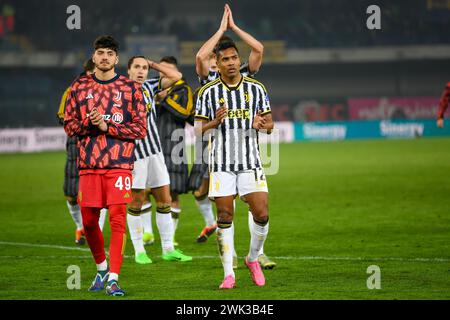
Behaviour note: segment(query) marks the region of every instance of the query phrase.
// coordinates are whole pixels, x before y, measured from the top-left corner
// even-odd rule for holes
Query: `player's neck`
[[[227,85],[230,87],[234,87],[238,85],[240,82],[242,78],[242,77],[241,73],[236,74],[238,75],[232,77],[228,77],[224,75],[221,75],[222,81]]]
[[[105,72],[101,70],[96,70],[95,75],[95,77],[99,80],[103,81],[107,81],[110,80],[116,76],[115,70],[113,67],[112,69]]]

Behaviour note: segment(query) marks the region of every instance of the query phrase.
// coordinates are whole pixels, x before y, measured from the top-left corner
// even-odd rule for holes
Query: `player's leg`
[[[127,206],[132,200],[131,190],[132,186],[132,172],[118,169],[113,169],[102,176],[102,184],[104,188],[102,196],[106,199],[106,207],[108,208],[111,231],[111,236],[109,253],[110,259],[110,271],[106,291],[107,295],[118,296],[124,296],[124,291],[118,286],[118,280],[121,268],[126,241]]]
[[[243,197],[249,206],[252,213],[254,222],[250,231],[251,237],[249,253],[246,258],[245,262],[251,272],[252,278],[255,284],[262,287],[265,283],[265,279],[258,261],[258,256],[260,251],[263,246],[269,230],[268,222],[269,218],[268,209],[268,192],[264,174],[262,169],[256,169],[243,172],[238,174],[238,189],[241,197]]]
[[[174,234],[174,239],[173,241],[175,246],[179,246],[175,239],[175,234],[177,229],[180,216],[181,212],[180,201],[178,193],[174,192],[171,192],[172,203],[171,204],[171,215],[173,220]]]
[[[199,243],[206,242],[209,236],[215,233],[217,226],[213,211],[212,204],[208,197],[209,176],[208,178],[202,178],[202,183],[199,188],[193,192],[197,205],[205,221],[206,226],[205,226],[196,240]]]
[[[97,273],[89,291],[98,291],[103,289],[108,275],[108,268],[104,246],[104,239],[98,223],[99,219],[100,209],[104,206],[102,194],[102,179],[100,174],[88,174],[86,175],[80,175],[79,186],[79,192],[78,201],[80,204],[84,230],[87,242],[95,261],[97,268]]]
[[[97,273],[88,291],[94,292],[98,291],[103,290],[108,277],[108,265],[106,260],[106,256],[104,248],[104,239],[98,223],[98,220],[100,212],[100,208],[82,207],[81,208],[86,239],[90,249],[95,261],[97,268]]]
[[[141,217],[143,228],[144,233],[143,236],[144,245],[150,245],[154,243],[154,237],[152,225],[152,205],[150,197],[151,193],[151,189],[146,189],[145,192],[145,196],[143,204],[141,208]]]
[[[217,210],[217,242],[224,272],[224,279],[219,288],[224,289],[232,289],[235,285],[235,274],[233,268],[234,236],[234,229],[232,228],[234,209],[233,201],[237,192],[236,181],[236,175],[231,172],[212,172],[211,174],[209,190],[209,197],[214,198],[215,203]]]
[[[233,196],[227,196],[225,197],[216,197],[215,201],[217,209],[217,226],[218,224],[217,233],[217,241],[223,267],[224,271],[224,280],[220,287],[225,289],[234,287],[235,281],[235,274],[233,268],[234,237],[234,230],[232,226],[234,210],[233,209]]]
[[[100,229],[103,230],[106,217],[107,213],[108,210],[106,208],[102,208],[100,211],[100,215],[99,220]]]
[[[145,190],[149,174],[149,160],[148,157],[143,159],[139,159],[134,163],[132,188],[131,193],[131,201],[128,205],[127,214],[127,223],[135,253],[135,262],[141,264],[147,264],[152,263],[151,259],[147,256],[143,240],[143,226],[141,216],[141,210],[145,197]]]
[[[83,227],[82,216],[80,207],[74,197],[66,196],[67,201],[66,201],[69,212],[76,226],[75,237],[75,243],[79,245],[84,245],[85,243],[85,239]]]
[[[108,207],[111,230],[110,249],[109,248],[110,262],[110,269],[106,291],[109,295],[120,296],[124,295],[124,291],[118,286],[118,281],[122,263],[126,242],[126,224],[127,208],[126,204],[113,204]]]
[[[127,223],[135,253],[135,262],[141,264],[148,264],[153,262],[148,256],[144,247],[143,236],[143,228],[141,216],[141,208],[145,197],[145,193],[144,189],[132,189],[131,193],[132,197],[132,200],[128,206],[127,211]]]
[[[77,137],[68,137],[66,144],[67,157],[65,167],[64,183],[63,187],[65,198],[66,196],[67,201],[66,203],[70,214],[76,226],[75,237],[75,243],[82,246],[85,242],[82,220],[82,216],[81,211],[76,199],[78,195],[79,185],[79,174],[76,161],[77,151]]]
[[[162,258],[167,261],[179,261],[183,262],[192,260],[192,257],[183,254],[179,251],[175,250],[173,241],[174,237],[174,230],[173,221],[171,213],[171,206],[170,185],[165,185],[160,187],[152,187],[152,193],[156,201],[157,208],[156,211],[156,221],[161,240],[162,252]]]

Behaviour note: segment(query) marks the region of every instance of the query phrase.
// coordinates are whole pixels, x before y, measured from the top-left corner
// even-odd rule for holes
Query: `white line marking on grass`
[[[272,259],[277,260],[296,260],[303,261],[314,260],[337,261],[387,261],[410,262],[441,262],[445,263],[450,262],[450,258],[412,258],[390,257],[347,257],[331,256],[327,257],[321,256],[271,256]],[[56,245],[8,242],[0,241],[0,245],[6,245],[30,247],[57,249],[90,252],[89,248],[83,248],[63,246]],[[0,259],[25,258],[47,259],[58,258],[79,258],[83,259],[88,258],[93,258],[89,255],[84,256],[0,256]],[[218,254],[213,256],[192,256],[196,259],[219,259]],[[124,258],[134,258],[134,256],[125,255]],[[238,258],[244,258],[243,256]]]
[[[86,248],[71,247],[65,246],[52,245],[44,244],[21,243],[15,242],[8,242],[0,241],[0,245],[9,245],[16,246],[35,247],[47,248],[60,249],[67,250],[84,251],[89,252],[90,250]]]

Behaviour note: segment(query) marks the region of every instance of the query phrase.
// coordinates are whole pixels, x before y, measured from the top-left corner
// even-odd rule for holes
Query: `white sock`
[[[248,225],[250,233],[253,232],[250,230],[252,230],[255,224],[254,219],[253,221],[253,216],[251,212],[252,211],[248,211]],[[258,253],[258,256],[264,254],[264,245],[263,245]]]
[[[138,255],[140,253],[145,252],[143,241],[143,233],[141,217],[139,216],[132,215],[128,213],[127,214],[127,218],[128,228],[130,233],[130,237],[132,241],[135,252],[135,255]]]
[[[232,231],[232,235],[234,240],[234,221],[233,221],[231,226],[230,228]],[[233,257],[237,257],[237,254],[235,250],[235,248],[233,245]]]
[[[116,273],[109,273],[108,281],[112,281],[113,280],[118,281],[119,275]]]
[[[179,220],[179,216],[181,212],[181,209],[179,208],[171,208],[172,214],[173,226],[174,230],[174,234],[176,232]]]
[[[106,217],[107,211],[107,209],[106,208],[102,208],[100,211],[99,224],[101,230],[103,230],[104,225]]]
[[[75,222],[77,230],[81,230],[83,228],[81,212],[80,208],[78,204],[72,205],[67,201],[67,206],[74,222]]]
[[[211,202],[208,197],[203,198],[205,199],[200,200],[196,199],[196,203],[205,221],[207,227],[211,227],[215,225],[215,219]]]
[[[231,227],[223,229],[219,227],[217,230],[217,239],[219,248],[219,252],[221,256],[221,259],[224,270],[224,278],[230,275],[235,276],[233,268],[233,259],[234,243],[233,230]]]
[[[141,211],[142,211],[141,215],[141,218],[143,226],[144,233],[153,233],[152,224],[152,210],[151,212],[152,204],[150,203],[146,203],[142,206]]]
[[[264,226],[262,226],[256,223],[254,223],[252,228],[251,231],[251,235],[250,248],[248,258],[250,262],[256,261],[259,253],[264,244],[264,242],[267,237],[268,232],[269,228],[269,224],[268,223]]]
[[[97,271],[106,271],[108,268],[107,261],[105,260],[101,263],[96,265],[97,267]]]
[[[160,236],[162,249],[163,254],[174,250],[173,239],[174,235],[174,231],[173,220],[170,213],[162,213],[156,212],[156,222]]]

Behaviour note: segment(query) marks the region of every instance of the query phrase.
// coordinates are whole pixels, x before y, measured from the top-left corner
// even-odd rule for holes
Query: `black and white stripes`
[[[156,154],[162,151],[161,144],[156,124],[156,111],[154,105],[154,97],[156,92],[158,88],[159,78],[153,78],[144,82],[142,86],[144,100],[148,111],[147,118],[147,125],[148,129],[147,134],[145,138],[141,140],[136,140],[135,153],[136,159],[142,159],[147,157],[153,154]]]
[[[257,168],[262,166],[259,151],[258,138],[258,134],[256,130],[252,128],[253,120],[257,113],[265,114],[270,112],[270,105],[267,93],[265,87],[260,82],[248,77],[242,77],[241,81],[236,87],[232,88],[228,86],[219,78],[205,85],[199,92],[196,109],[196,119],[213,120],[217,109],[222,106],[228,107],[228,114],[224,121],[212,134],[212,143],[209,162],[211,172],[226,171],[239,171]]]

